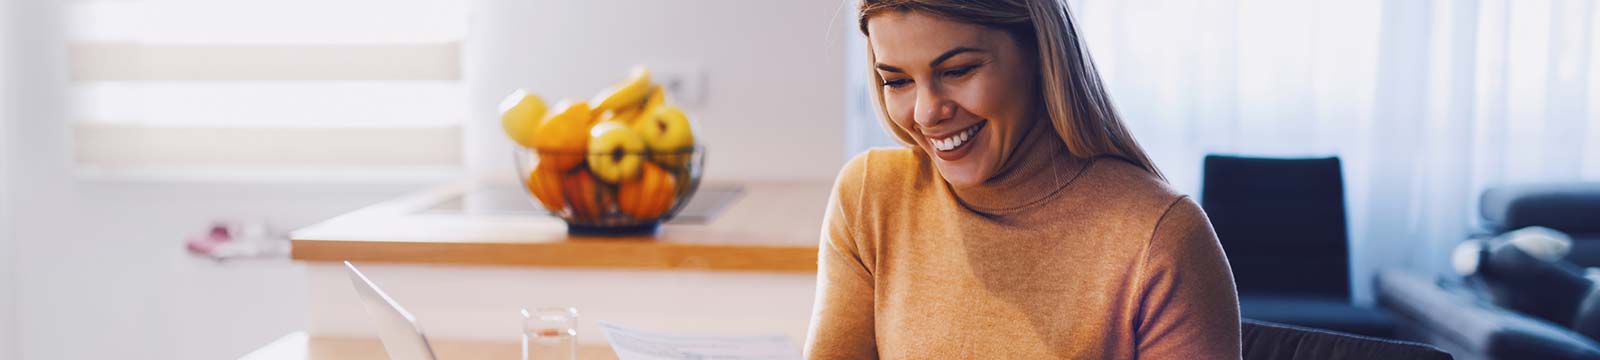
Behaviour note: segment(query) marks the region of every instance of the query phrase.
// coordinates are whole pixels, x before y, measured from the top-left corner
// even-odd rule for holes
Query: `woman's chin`
[[[955,187],[969,187],[981,184],[986,179],[977,163],[967,161],[949,162],[935,158],[934,161],[941,175],[945,181]]]

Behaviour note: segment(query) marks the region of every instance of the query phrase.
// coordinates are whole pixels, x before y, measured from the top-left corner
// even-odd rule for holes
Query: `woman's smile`
[[[974,147],[981,146],[985,143],[982,131],[988,121],[981,121],[964,129],[950,133],[925,136],[937,156],[944,161],[955,161],[961,159],[971,152]]]

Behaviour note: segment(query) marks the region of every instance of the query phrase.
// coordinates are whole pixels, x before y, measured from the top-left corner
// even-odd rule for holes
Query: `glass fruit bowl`
[[[618,151],[606,153],[579,153],[533,150],[517,146],[514,156],[519,179],[533,202],[566,221],[569,233],[601,235],[625,235],[655,232],[661,223],[670,219],[679,212],[698,189],[703,171],[705,152],[701,146],[675,151]]]

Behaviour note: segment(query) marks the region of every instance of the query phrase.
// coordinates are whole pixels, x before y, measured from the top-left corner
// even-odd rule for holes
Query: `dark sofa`
[[[1378,303],[1397,317],[1396,337],[1433,344],[1450,352],[1458,359],[1600,359],[1600,345],[1593,336],[1600,333],[1600,289],[1581,267],[1600,265],[1600,183],[1525,184],[1486,190],[1479,204],[1487,232],[1477,239],[1485,244],[1474,258],[1477,264],[1471,276],[1423,274],[1396,270],[1381,271],[1375,282]],[[1540,226],[1564,232],[1572,238],[1572,251],[1561,259],[1541,259],[1491,237],[1531,226]]]
[[[1566,260],[1578,266],[1591,267],[1600,266],[1600,182],[1582,183],[1556,183],[1528,184],[1497,187],[1486,190],[1481,196],[1479,208],[1487,231],[1491,234],[1497,234],[1532,226],[1541,226],[1561,231],[1573,237],[1573,248]]]

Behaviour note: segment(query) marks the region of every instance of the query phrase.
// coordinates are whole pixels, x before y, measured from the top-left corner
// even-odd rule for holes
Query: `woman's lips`
[[[928,138],[927,140],[937,156],[946,161],[955,161],[963,158],[972,151],[978,142],[983,141],[982,132],[986,127],[987,120],[973,125],[955,135],[940,139]]]

